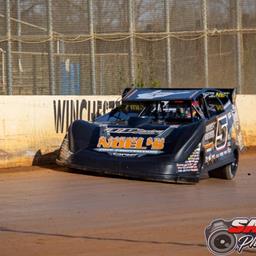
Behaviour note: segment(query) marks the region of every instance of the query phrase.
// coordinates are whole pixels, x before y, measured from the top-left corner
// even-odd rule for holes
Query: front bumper
[[[137,179],[157,181],[167,182],[190,183],[194,183],[199,181],[199,177],[200,173],[197,171],[186,171],[178,172],[176,165],[171,159],[170,155],[164,154],[151,156],[134,157],[112,156],[107,153],[97,152],[93,150],[84,149],[74,154],[72,154],[66,159],[57,159],[57,164],[64,166],[81,170],[89,171],[94,172],[105,175],[109,175],[120,176]]]

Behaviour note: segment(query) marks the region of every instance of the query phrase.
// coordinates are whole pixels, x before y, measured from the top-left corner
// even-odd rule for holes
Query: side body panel
[[[205,154],[205,170],[209,171],[231,163],[234,161],[233,152],[236,147],[235,139],[233,137],[234,122],[232,106],[223,113],[207,120],[205,131],[205,134],[203,140],[203,146]]]

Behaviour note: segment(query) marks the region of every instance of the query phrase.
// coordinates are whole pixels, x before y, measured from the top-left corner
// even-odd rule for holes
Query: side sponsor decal
[[[177,91],[175,92],[166,91],[162,90],[158,90],[151,92],[147,92],[141,93],[137,95],[137,99],[153,99],[166,97],[174,94],[177,94]],[[178,91],[178,94],[186,94],[190,93],[190,91]]]
[[[219,158],[227,155],[231,153],[232,149],[231,151],[231,148],[227,148],[227,149],[219,153],[212,153],[208,155],[205,157],[205,161],[206,163],[213,162]]]
[[[211,123],[206,126],[206,132],[204,138],[205,141],[204,146],[207,149],[211,147],[209,146],[215,147],[215,149],[219,151],[225,148],[227,144],[228,136],[228,120],[227,115],[224,115],[224,116],[217,118],[217,120]]]
[[[217,118],[217,127],[216,131],[215,144],[216,150],[220,151],[221,150],[225,148],[227,144],[228,134],[228,124],[227,115],[224,115],[224,116]]]
[[[191,171],[195,172],[199,171],[199,165],[198,167],[200,155],[201,142],[198,146],[192,153],[184,163],[180,163],[176,164],[177,170],[179,172],[191,172]]]
[[[108,127],[104,129],[104,133],[109,134],[131,134],[148,135],[159,135],[164,130],[148,130],[137,128],[112,128]]]
[[[215,143],[214,145],[214,141],[216,134],[216,121],[215,121],[211,123],[206,126],[206,129],[204,137],[204,142],[203,146],[206,152],[210,152],[214,149]]]
[[[206,154],[206,160],[205,158],[206,163],[214,162],[215,160],[228,154],[231,152],[229,140],[231,139],[229,132],[228,125],[228,114],[217,118],[216,121],[214,121],[206,126],[206,132],[204,138],[204,142],[203,146],[205,150]]]

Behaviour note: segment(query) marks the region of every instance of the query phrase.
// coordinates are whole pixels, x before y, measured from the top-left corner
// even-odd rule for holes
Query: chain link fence
[[[59,94],[63,95],[110,94],[120,94],[123,89],[131,85],[143,87],[236,87],[240,93],[249,94],[256,94],[256,0],[250,0],[0,0],[0,94],[29,95]]]

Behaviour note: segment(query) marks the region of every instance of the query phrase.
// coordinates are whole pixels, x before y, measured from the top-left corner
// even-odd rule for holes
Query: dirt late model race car
[[[125,89],[122,99],[122,104],[105,115],[99,117],[92,123],[80,120],[75,121],[71,124],[62,144],[57,160],[57,164],[72,168],[104,174],[121,176],[138,179],[170,182],[195,183],[206,173],[211,177],[221,178],[230,180],[234,178],[237,172],[239,156],[238,130],[239,124],[235,106],[235,89]]]

